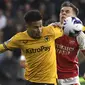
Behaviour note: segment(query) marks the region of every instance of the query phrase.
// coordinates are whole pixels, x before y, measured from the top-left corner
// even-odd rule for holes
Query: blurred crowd
[[[0,0],[0,43],[1,43],[8,40],[9,39],[15,34],[21,31],[24,31],[26,28],[26,26],[23,18],[25,13],[30,10],[33,9],[37,9],[41,12],[43,19],[43,24],[46,25],[47,25],[48,20],[49,21],[54,21],[52,22],[59,21],[59,14],[61,3],[65,1],[69,1],[67,0]],[[79,8],[80,13],[79,14],[78,16],[83,22],[85,26],[85,0],[68,0],[70,1]],[[21,53],[19,49],[13,52],[13,53],[8,51],[2,54],[0,54],[0,56],[16,56],[16,58],[20,57]]]
[[[4,31],[4,41],[9,39],[11,36],[20,31],[26,30],[25,29],[25,23],[23,17],[26,12],[32,9],[36,9],[40,10],[41,13],[43,17],[43,24],[46,25],[46,23],[48,20],[57,21],[59,20],[59,15],[60,7],[62,2],[67,1],[65,0],[0,0],[0,29]],[[78,17],[82,20],[85,25],[85,17],[84,19],[85,11],[85,0],[68,0],[70,1],[75,5],[78,7],[80,12]]]
[[[26,29],[25,24],[23,17],[26,12],[32,9],[38,9],[41,13],[43,17],[43,24],[46,25],[46,22],[49,21],[58,21],[59,19],[59,15],[60,7],[62,2],[67,1],[65,0],[0,0],[0,30],[4,31],[4,35],[2,32],[3,37],[4,37],[3,41],[6,41],[7,40],[16,33],[20,31],[22,31]],[[78,17],[82,20],[85,25],[85,17],[84,19],[85,11],[85,0],[68,0],[70,1],[79,8],[80,12]]]

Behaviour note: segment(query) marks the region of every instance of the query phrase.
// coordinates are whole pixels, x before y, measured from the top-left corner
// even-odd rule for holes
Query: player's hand
[[[56,26],[60,28],[62,28],[63,27],[60,22],[54,22],[56,23],[52,23],[49,25],[56,27]]]
[[[26,64],[26,61],[24,60],[20,60],[20,66],[23,68],[27,67],[26,66],[25,62]]]
[[[25,56],[21,55],[20,60],[20,66],[23,68],[27,67],[26,66],[26,61]]]

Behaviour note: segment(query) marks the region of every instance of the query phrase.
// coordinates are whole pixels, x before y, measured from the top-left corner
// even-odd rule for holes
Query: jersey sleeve
[[[83,26],[82,31],[84,31],[85,33],[85,26]]]
[[[82,31],[77,37],[77,41],[79,45],[80,50],[79,48],[78,58],[80,64],[81,63],[85,61],[85,35]]]
[[[5,49],[10,50],[12,50],[16,48],[19,48],[19,42],[18,38],[19,40],[19,35],[17,34],[15,35],[10,39],[7,41],[3,43],[5,44],[3,44]]]
[[[5,52],[3,51],[7,51],[6,50],[4,46],[4,44],[0,44],[0,53]]]
[[[56,26],[57,27],[53,26],[50,26],[50,27],[52,30],[54,34],[55,39],[56,39],[62,36],[63,34],[63,30],[60,28]]]
[[[77,41],[79,45],[80,50],[81,49],[85,49],[85,35],[82,31],[76,38],[77,38]]]

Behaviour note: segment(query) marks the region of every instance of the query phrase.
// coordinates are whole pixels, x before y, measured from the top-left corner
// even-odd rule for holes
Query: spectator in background
[[[6,10],[4,9],[6,9],[5,0],[0,0],[0,9]]]
[[[4,29],[7,24],[7,19],[5,15],[4,16],[3,11],[4,10],[0,9],[0,31],[1,29],[2,31],[3,27]]]
[[[24,13],[25,13],[30,10],[31,10],[31,5],[28,3],[27,2],[24,6]]]
[[[83,77],[85,81],[85,72],[83,76]]]
[[[3,85],[20,85],[18,84],[23,85],[24,85],[24,80],[23,82],[24,78],[24,69],[23,69],[25,65],[23,65],[23,63],[25,60],[23,56],[18,56],[20,55],[16,56],[16,54],[14,57],[13,52],[9,51],[7,51],[1,54],[0,55],[0,84]],[[4,42],[3,41],[3,37],[4,39],[3,35],[3,31],[0,31],[0,43]],[[22,81],[18,81],[21,79],[22,79]]]
[[[25,25],[25,22],[23,16],[23,12],[21,8],[20,8],[18,9],[17,10],[15,18],[14,16],[14,21],[15,25],[20,24],[23,26]]]
[[[6,53],[5,51],[5,56],[1,56],[3,57],[0,56],[1,59],[0,60],[0,84],[5,85],[24,85],[25,82],[23,81],[25,80],[24,75],[24,68],[25,64],[24,66],[23,63],[25,60],[24,59],[20,57],[14,56],[13,55],[11,51],[7,51]]]
[[[10,64],[11,62],[11,60],[10,60],[12,56],[12,53],[9,51],[6,52],[1,54],[0,57],[0,84],[3,85],[11,85],[9,84],[12,78],[12,74],[11,76],[12,71],[11,74],[9,70],[10,68],[9,62]],[[11,66],[12,66],[12,65],[11,64]],[[16,72],[16,71],[15,70],[15,72]]]
[[[3,30],[3,34],[4,32],[3,37],[4,38],[3,41],[7,41],[10,37],[11,39],[11,35],[12,37],[16,32],[16,26],[14,29],[14,22],[12,18],[7,18],[7,24]],[[9,31],[8,32],[8,30],[9,30]]]

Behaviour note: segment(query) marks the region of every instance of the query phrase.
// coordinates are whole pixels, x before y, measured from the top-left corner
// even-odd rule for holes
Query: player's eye
[[[68,10],[66,10],[66,13],[70,13],[70,11]]]

